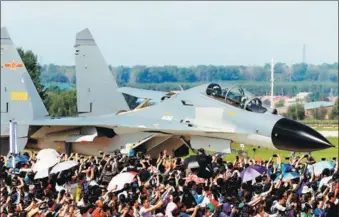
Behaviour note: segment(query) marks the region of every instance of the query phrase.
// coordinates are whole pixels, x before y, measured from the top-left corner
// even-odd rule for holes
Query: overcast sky
[[[40,62],[70,65],[74,63],[74,52],[73,48],[76,32],[86,28],[90,29],[107,62],[113,65],[178,65],[183,66],[203,64],[232,65],[236,64],[249,65],[262,65],[267,62],[273,57],[278,61],[291,64],[302,61],[302,46],[306,43],[306,63],[338,62],[338,2],[221,2],[83,2],[79,1],[75,2],[60,1],[56,2],[8,2],[1,1],[1,26],[6,26],[15,44],[26,49],[32,49],[39,57]]]

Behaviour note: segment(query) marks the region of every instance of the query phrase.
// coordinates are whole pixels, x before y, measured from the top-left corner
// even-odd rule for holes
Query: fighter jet
[[[162,146],[175,152],[184,146],[194,149],[203,148],[207,150],[230,153],[231,142],[236,142],[253,145],[284,150],[308,152],[333,147],[329,141],[316,131],[300,123],[272,113],[265,108],[257,97],[241,88],[234,86],[223,87],[215,83],[202,85],[173,94],[126,88],[131,95],[163,95],[160,103],[147,107],[140,107],[130,111],[121,92],[128,92],[111,84],[116,83],[93,38],[87,28],[77,34],[75,47],[76,65],[77,74],[81,72],[83,80],[77,80],[81,86],[78,91],[83,99],[78,104],[78,110],[82,113],[80,117],[50,119],[39,105],[42,103],[35,90],[29,85],[21,85],[29,83],[30,78],[24,66],[20,68],[20,75],[14,78],[11,83],[5,82],[5,88],[9,89],[4,95],[9,95],[15,93],[17,85],[23,86],[26,97],[22,97],[34,115],[27,118],[25,110],[17,110],[24,113],[23,117],[15,117],[20,126],[37,127],[41,128],[30,136],[41,141],[42,146],[49,138],[56,138],[53,142],[72,144],[72,149],[76,152],[93,155],[99,149],[108,152],[128,145],[133,149],[142,148],[149,152],[158,153]],[[3,67],[13,60],[17,64],[23,64],[14,46],[8,35],[4,34],[2,29],[1,38],[1,46],[6,45],[1,61]],[[8,68],[4,67],[1,74],[14,73]],[[12,97],[8,104],[14,104]],[[96,67],[100,63],[100,68]],[[149,96],[144,98],[154,98]],[[74,134],[69,133],[73,130]]]

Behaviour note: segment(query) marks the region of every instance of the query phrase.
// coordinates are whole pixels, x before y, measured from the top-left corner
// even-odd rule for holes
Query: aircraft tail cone
[[[273,144],[276,148],[285,150],[301,152],[308,152],[320,150],[328,148],[334,147],[325,137],[315,130],[301,123],[285,118],[281,118],[283,119],[278,120],[274,126],[272,132],[272,136],[271,134]]]

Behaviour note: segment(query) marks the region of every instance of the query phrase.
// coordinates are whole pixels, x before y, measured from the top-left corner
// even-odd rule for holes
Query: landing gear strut
[[[193,153],[198,154],[196,150],[192,148],[190,142],[185,140],[185,139],[182,135],[180,138],[181,140]]]

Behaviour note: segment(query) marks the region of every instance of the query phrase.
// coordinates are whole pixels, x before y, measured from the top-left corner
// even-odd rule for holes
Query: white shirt
[[[173,217],[172,215],[172,211],[176,209],[177,207],[177,205],[173,202],[169,202],[166,207],[165,216],[168,217]]]
[[[319,189],[324,185],[328,183],[332,178],[332,176],[328,176],[330,177],[325,177],[320,180],[319,185]]]
[[[209,204],[211,203],[209,198],[206,196],[204,196],[204,198],[200,205],[201,207],[205,207]]]
[[[286,209],[287,208],[279,204],[279,202],[277,202],[275,206],[275,208],[279,210],[280,211],[285,211]]]
[[[81,199],[77,204],[78,207],[85,207],[87,204],[84,203],[83,198],[81,198]]]
[[[56,182],[55,189],[58,193],[59,192],[62,190],[66,190],[65,187],[65,185],[59,186]]]

